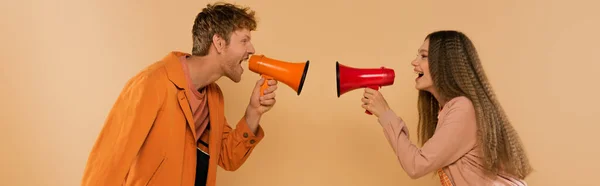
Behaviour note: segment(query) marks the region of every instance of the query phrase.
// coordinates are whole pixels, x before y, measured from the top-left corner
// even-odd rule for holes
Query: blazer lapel
[[[186,98],[185,90],[179,90],[178,93],[178,101],[180,106],[184,113],[187,123],[191,129],[192,132],[195,140],[197,137],[197,136],[193,119],[190,106],[189,107],[189,102],[187,96]]]
[[[189,89],[187,81],[179,58],[183,56],[190,55],[185,53],[179,52],[172,52],[163,58],[167,75],[172,83],[178,88],[178,101],[180,106],[184,113],[187,123],[191,130],[195,139],[197,136],[195,126],[192,113],[189,104],[188,96],[192,96],[186,94],[186,90]]]

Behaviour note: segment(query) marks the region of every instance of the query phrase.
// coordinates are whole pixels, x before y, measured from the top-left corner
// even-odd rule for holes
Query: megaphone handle
[[[274,79],[272,77],[265,75],[260,75],[263,77],[264,81],[260,89],[260,96],[263,96],[264,94],[265,88],[266,90],[269,86],[268,85],[268,80]]]
[[[379,86],[369,86],[369,88],[376,90],[380,89],[379,88]],[[369,115],[374,115],[372,113],[367,110],[365,110],[365,113]]]

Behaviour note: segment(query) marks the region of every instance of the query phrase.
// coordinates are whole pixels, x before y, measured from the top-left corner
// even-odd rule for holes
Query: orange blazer
[[[98,137],[91,151],[83,174],[82,185],[87,186],[115,186],[120,185],[137,186],[146,185],[193,186],[195,181],[196,156],[197,148],[202,147],[210,156],[207,186],[214,186],[216,182],[216,173],[217,165],[228,171],[233,171],[237,169],[244,163],[255,147],[264,137],[263,129],[259,126],[256,135],[249,130],[244,116],[239,120],[234,130],[229,126],[224,116],[224,100],[222,92],[217,84],[213,83],[207,86],[207,92],[210,116],[210,131],[201,137],[210,141],[208,150],[195,141],[196,134],[191,110],[187,100],[191,95],[187,95],[185,90],[189,88],[179,61],[179,57],[187,54],[178,52],[171,52],[161,60],[147,67],[128,81],[110,112]]]

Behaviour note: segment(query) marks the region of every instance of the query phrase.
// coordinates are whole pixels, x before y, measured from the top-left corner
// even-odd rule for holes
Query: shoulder
[[[443,127],[453,131],[458,134],[463,138],[467,139],[466,141],[477,141],[477,119],[475,109],[472,102],[469,98],[460,96],[462,97],[456,97],[450,100],[444,107],[444,108],[440,114],[438,128]]]
[[[128,82],[144,81],[145,82],[154,82],[158,80],[165,79],[167,78],[166,71],[164,67],[164,62],[162,61],[158,61],[160,62],[155,62],[143,68],[137,72],[134,76],[130,78]]]
[[[156,62],[144,68],[138,72],[126,82],[125,88],[123,93],[128,92],[138,94],[142,94],[146,96],[150,95],[161,96],[166,92],[167,88],[168,78],[163,64],[159,62]]]
[[[463,96],[459,96],[454,98],[447,102],[440,114],[440,120],[448,121],[452,123],[452,122],[457,121],[473,123],[476,121],[476,117],[475,110],[474,106],[472,102],[469,98]]]
[[[458,96],[460,97],[456,97],[447,102],[446,106],[444,107],[448,108],[449,111],[455,110],[466,111],[470,111],[474,112],[475,109],[474,108],[473,102],[468,98],[464,96]]]

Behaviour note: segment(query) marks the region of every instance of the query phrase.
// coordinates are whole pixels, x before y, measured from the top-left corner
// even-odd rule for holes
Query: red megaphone
[[[377,90],[381,87],[391,85],[394,83],[395,73],[393,69],[389,69],[384,67],[378,68],[368,68],[364,69],[348,67],[340,64],[336,60],[336,72],[337,94],[338,97],[343,94],[349,91],[360,88],[371,88]],[[365,111],[366,114],[373,115],[369,111]]]

